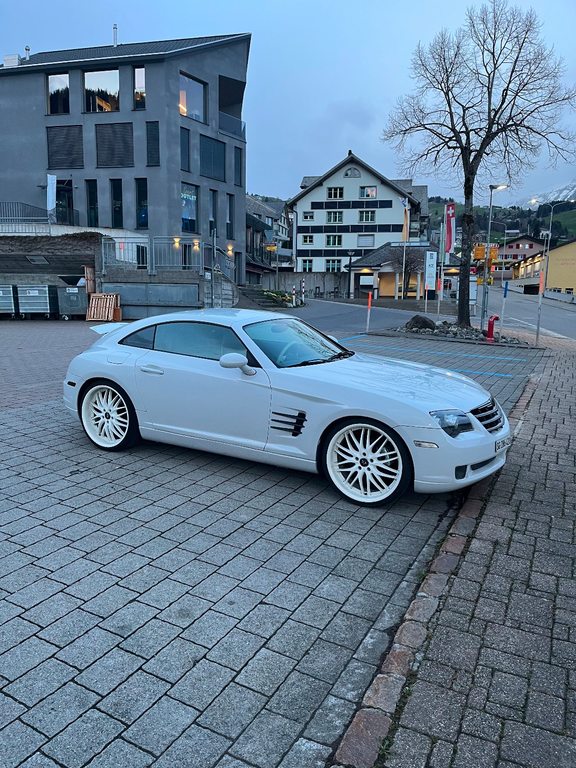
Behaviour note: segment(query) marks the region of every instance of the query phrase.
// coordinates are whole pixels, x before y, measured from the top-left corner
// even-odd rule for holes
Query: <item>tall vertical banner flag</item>
[[[402,199],[402,204],[404,209],[404,213],[402,235],[402,241],[405,242],[409,240],[409,228],[410,224],[409,219],[409,203],[407,198]]]
[[[47,203],[46,208],[47,206],[48,218],[50,223],[56,223],[56,193],[57,175],[47,174],[47,183],[46,187]]]
[[[455,203],[448,203],[445,207],[446,234],[445,237],[445,254],[453,253],[455,248],[455,226],[456,222],[455,209]]]

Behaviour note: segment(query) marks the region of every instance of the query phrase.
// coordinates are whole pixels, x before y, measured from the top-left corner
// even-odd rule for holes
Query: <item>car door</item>
[[[196,321],[178,321],[158,324],[155,331],[154,348],[137,359],[135,370],[141,426],[152,430],[183,435],[193,440],[230,444],[262,450],[266,444],[270,415],[271,388],[268,374],[261,368],[256,368],[252,377],[237,369],[226,369],[219,365],[220,356],[230,352],[239,352],[246,355],[246,349],[232,329],[226,326]]]

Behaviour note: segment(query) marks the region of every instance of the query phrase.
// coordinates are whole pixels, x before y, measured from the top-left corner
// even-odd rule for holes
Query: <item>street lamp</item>
[[[352,258],[356,252],[351,250],[347,252],[349,258],[348,271],[349,269],[348,288],[348,299],[354,299],[354,294],[352,286],[352,268],[351,270],[352,262]]]
[[[540,283],[536,330],[536,346],[539,340],[542,301],[544,296],[547,284],[549,261],[549,257],[551,241],[553,217],[554,209],[558,206],[563,204],[576,202],[574,199],[559,201],[553,204],[547,202],[541,203],[534,197],[529,204],[537,204],[542,206],[546,205],[550,207],[550,217],[547,244],[544,248],[544,274]]]
[[[488,306],[488,284],[489,254],[491,233],[492,215],[492,204],[493,192],[502,190],[508,188],[508,184],[489,184],[490,193],[489,214],[486,248],[485,252],[484,267],[483,292],[482,300],[481,321],[481,330],[483,329],[486,318]]]

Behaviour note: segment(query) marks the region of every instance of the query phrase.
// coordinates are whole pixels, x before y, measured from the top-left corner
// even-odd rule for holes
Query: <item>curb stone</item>
[[[428,624],[438,609],[442,595],[451,577],[459,566],[461,558],[472,538],[495,478],[491,476],[471,487],[463,504],[407,611],[391,643],[391,649],[386,655],[375,678],[366,693],[360,706],[336,750],[334,768],[373,768],[382,752],[385,742],[398,719],[397,710],[409,691],[409,682],[417,670],[422,657],[421,651],[428,639]],[[510,416],[512,431],[521,420],[522,415],[537,389],[537,381],[531,377]]]

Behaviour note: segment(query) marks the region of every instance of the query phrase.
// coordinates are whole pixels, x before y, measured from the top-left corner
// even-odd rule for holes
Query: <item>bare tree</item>
[[[475,184],[480,174],[511,183],[534,163],[541,149],[547,150],[550,160],[567,159],[573,155],[574,135],[560,126],[560,117],[565,107],[573,108],[576,100],[576,89],[563,84],[564,64],[540,39],[540,24],[533,10],[524,11],[508,4],[507,0],[492,0],[485,6],[468,8],[465,25],[454,33],[444,30],[437,34],[429,45],[419,44],[412,58],[412,70],[418,89],[412,94],[401,98],[390,116],[382,138],[393,143],[400,152],[409,173],[427,168],[439,173],[456,172],[463,185],[464,201],[462,262],[458,310],[458,325],[470,326],[468,279],[474,231],[473,201]]]

